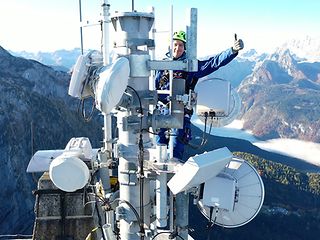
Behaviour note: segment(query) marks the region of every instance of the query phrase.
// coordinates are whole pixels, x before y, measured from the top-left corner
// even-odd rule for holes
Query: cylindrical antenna
[[[81,0],[79,0],[79,8],[80,24],[80,37],[81,51],[82,56],[83,54],[83,40],[82,25],[82,11],[81,4]]]

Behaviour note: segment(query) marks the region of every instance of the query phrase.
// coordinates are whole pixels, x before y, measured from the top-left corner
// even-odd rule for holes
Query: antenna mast
[[[83,39],[82,24],[80,27],[80,37],[81,51],[82,56],[83,54]],[[82,11],[81,4],[81,0],[79,0],[79,9],[80,23],[82,23]]]

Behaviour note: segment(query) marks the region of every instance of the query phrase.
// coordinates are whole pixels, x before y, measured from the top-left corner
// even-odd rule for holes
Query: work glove
[[[242,40],[243,39],[237,39],[236,41],[235,39],[234,46],[232,48],[233,53],[237,53],[238,51],[243,49],[244,48],[244,44]]]

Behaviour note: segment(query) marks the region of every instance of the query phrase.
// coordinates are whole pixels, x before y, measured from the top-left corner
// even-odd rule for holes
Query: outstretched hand
[[[236,41],[235,39],[234,46],[232,48],[233,52],[236,53],[240,50],[242,50],[244,48],[244,44],[242,40],[243,39],[237,39]]]

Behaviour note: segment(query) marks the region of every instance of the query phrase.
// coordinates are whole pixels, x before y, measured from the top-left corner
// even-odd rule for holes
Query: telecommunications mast
[[[192,239],[188,232],[189,195],[193,195],[201,212],[211,223],[230,228],[242,226],[252,220],[260,210],[264,197],[264,189],[262,180],[253,167],[243,159],[235,159],[227,147],[206,152],[190,157],[184,164],[172,161],[170,148],[165,145],[156,145],[154,139],[160,128],[183,128],[184,108],[195,108],[199,118],[216,126],[221,126],[234,119],[240,108],[240,100],[235,91],[231,89],[229,82],[219,79],[211,79],[201,82],[195,92],[185,93],[185,79],[171,80],[170,100],[170,113],[164,116],[157,108],[159,92],[148,84],[152,71],[163,70],[194,72],[198,70],[198,61],[196,56],[197,22],[197,9],[193,8],[189,11],[189,24],[186,28],[187,36],[187,57],[184,61],[162,60],[154,60],[150,55],[156,46],[150,31],[154,24],[154,12],[137,12],[132,1],[132,12],[117,12],[110,14],[110,1],[104,0],[102,4],[102,34],[103,40],[102,51],[95,50],[82,54],[76,62],[69,86],[69,95],[83,101],[88,98],[93,98],[96,109],[104,115],[104,139],[102,148],[93,149],[88,138],[72,138],[64,150],[44,150],[36,152],[29,164],[27,172],[48,171],[55,190],[63,190],[63,194],[79,193],[77,200],[82,203],[78,206],[76,217],[61,217],[63,224],[69,224],[68,220],[76,218],[84,222],[77,229],[73,227],[63,228],[65,236],[74,236],[84,231],[91,236],[95,233],[96,239],[112,240],[119,239],[133,240],[174,239]],[[109,23],[114,27],[115,34],[113,51],[116,57],[111,62],[109,56]],[[36,220],[35,227],[37,234],[46,234],[41,221],[43,217]],[[89,217],[83,215],[87,206],[91,206],[90,224],[88,224]],[[209,96],[205,92],[212,87],[217,94]],[[35,206],[45,208],[39,197]],[[115,124],[112,119],[116,119],[117,136],[113,135]],[[93,200],[83,203],[89,196],[93,196]],[[45,216],[47,221],[51,221],[51,216]],[[87,231],[88,226],[93,226],[91,231]],[[61,237],[60,231],[55,237]]]

